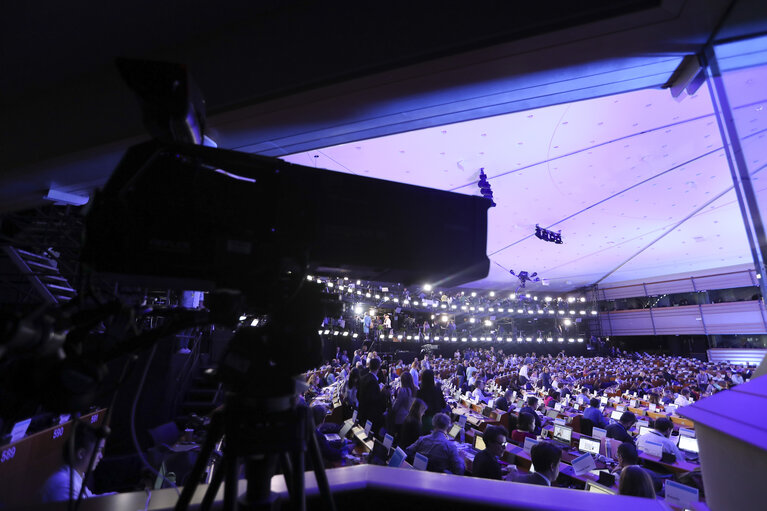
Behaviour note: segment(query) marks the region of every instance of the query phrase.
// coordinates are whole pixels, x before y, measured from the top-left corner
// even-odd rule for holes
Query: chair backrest
[[[641,408],[639,408],[629,407],[628,410],[635,414],[637,416],[644,416],[645,414],[645,410]]]
[[[152,438],[155,446],[166,445],[171,446],[180,438],[181,433],[175,423],[176,422],[169,422],[151,429],[148,432]]]
[[[654,412],[648,411],[647,414],[650,417],[654,420],[667,417],[668,416],[664,413]]]
[[[680,426],[683,426],[687,428],[694,428],[694,423],[692,420],[676,416],[672,416],[671,418],[672,422]]]
[[[592,436],[594,423],[589,419],[581,417],[580,424],[580,433],[587,436]]]

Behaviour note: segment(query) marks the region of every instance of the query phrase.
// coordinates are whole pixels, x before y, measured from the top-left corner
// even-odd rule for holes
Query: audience
[[[634,443],[634,438],[627,432],[637,421],[635,414],[629,411],[625,411],[621,416],[619,422],[607,426],[606,431],[606,436],[609,438],[613,438],[622,442],[627,442]]]
[[[433,429],[431,434],[422,436],[415,442],[406,448],[408,459],[412,459],[416,453],[422,454],[428,458],[427,470],[433,472],[443,472],[447,471],[459,475],[464,473],[464,460],[459,454],[455,444],[448,435],[447,431],[451,424],[450,418],[445,413],[437,413],[433,418]]]
[[[96,468],[103,456],[104,440],[99,437],[94,429],[84,424],[78,424],[74,432],[73,450],[70,450],[71,442],[65,442],[63,450],[63,465],[47,479],[40,491],[40,502],[53,502],[71,500],[76,501],[84,484],[83,478],[92,459],[91,471]],[[83,492],[83,499],[95,496],[85,485]]]
[[[502,426],[491,426],[486,428],[483,434],[483,438],[486,448],[476,454],[472,463],[472,476],[477,477],[500,480],[502,479],[501,467],[497,459],[505,451],[507,432]]]
[[[412,444],[421,436],[422,424],[422,419],[427,407],[426,403],[421,399],[415,398],[411,405],[410,410],[401,427],[398,442],[401,446],[407,446]]]
[[[600,409],[600,403],[599,399],[595,398],[591,398],[589,407],[586,408],[583,412],[583,418],[590,420],[595,427],[606,428],[607,422]]]
[[[662,445],[662,452],[673,455],[676,460],[683,460],[684,456],[674,441],[669,438],[673,430],[673,424],[671,420],[667,418],[658,418],[655,422],[654,429],[640,436],[637,440],[637,444],[641,448],[646,441],[653,441]]]
[[[536,435],[533,431],[535,422],[533,417],[530,413],[524,412],[520,412],[519,417],[518,415],[517,429],[513,431],[511,436],[513,442],[520,445],[524,445],[525,438],[531,438],[535,439]]]
[[[549,486],[557,479],[559,472],[559,465],[562,452],[560,448],[547,441],[542,441],[532,447],[530,454],[534,473],[518,476],[516,481],[529,484],[533,484]]]
[[[655,500],[656,496],[654,488],[653,482],[649,474],[641,467],[635,465],[625,466],[621,472],[619,483],[619,494],[623,495],[650,498]]]

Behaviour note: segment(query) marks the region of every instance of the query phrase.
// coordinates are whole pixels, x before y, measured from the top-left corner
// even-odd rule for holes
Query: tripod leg
[[[216,444],[223,434],[223,412],[217,411],[212,415],[207,435],[204,443],[199,453],[194,466],[188,478],[189,483],[185,485],[175,507],[176,511],[186,510],[204,472],[206,464]]]
[[[282,468],[283,476],[291,499],[295,497],[294,494],[294,488],[292,484],[293,470],[292,462],[289,453],[283,452],[280,459]]]
[[[300,450],[295,452],[295,464],[292,476],[292,484],[294,492],[291,494],[291,498],[295,505],[295,511],[306,511],[305,484],[304,476],[305,468],[304,450]]]
[[[327,475],[324,468],[323,460],[317,437],[315,433],[315,425],[312,413],[306,413],[306,433],[308,437],[307,447],[314,470],[315,476],[321,497],[325,504],[325,508],[329,511],[336,511],[334,500],[330,491]]]
[[[238,477],[238,459],[236,451],[231,446],[225,450],[223,464],[222,468],[225,473],[224,494],[224,501],[223,505],[225,510],[232,511],[236,509],[237,501]]]
[[[225,471],[224,466],[224,461],[223,459],[215,466],[211,481],[202,501],[200,508],[201,511],[209,511],[214,501],[224,477]]]
[[[321,497],[325,503],[325,509],[332,511],[336,510],[334,499],[330,490],[326,472],[323,463],[322,457],[317,438],[313,433],[309,439],[309,452],[314,469],[315,477],[317,482]]]

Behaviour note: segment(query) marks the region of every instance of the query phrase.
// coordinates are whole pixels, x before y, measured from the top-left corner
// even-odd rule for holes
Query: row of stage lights
[[[392,297],[388,295],[374,294],[357,290],[356,295],[368,298],[373,298],[387,302],[400,303],[399,297]],[[346,288],[348,293],[354,293],[354,289],[347,285],[341,284],[337,285],[329,281],[325,281],[326,286],[330,289],[337,289],[342,291]],[[458,305],[436,304],[424,301],[420,304],[426,307],[438,307],[443,309],[458,310]],[[532,298],[534,302],[539,300],[538,296],[529,294],[519,295],[511,292],[509,299],[513,300],[519,297]],[[464,311],[475,311],[484,312],[487,308],[463,305],[459,308]],[[501,308],[488,307],[487,312],[505,312],[514,313],[514,308],[505,309]],[[578,302],[585,303],[587,298],[581,296],[579,300],[571,296],[566,301],[570,304]],[[542,300],[548,304],[553,301],[561,302],[565,300],[560,297],[554,298],[547,296]],[[419,300],[412,300],[406,299],[402,301],[402,305],[410,305],[419,306]],[[319,283],[323,283],[322,279],[311,276],[307,276],[307,280],[312,281],[316,280]],[[424,286],[424,290],[431,291],[432,287],[428,284]],[[496,297],[496,293],[492,290],[488,296],[492,298]],[[476,297],[478,292],[470,292],[471,297]],[[516,309],[517,313],[523,313],[525,309]],[[528,310],[528,314],[535,314],[535,311]],[[555,311],[548,310],[548,314],[555,314]],[[544,311],[538,309],[538,314],[544,314]],[[361,281],[357,280],[355,285],[361,285]],[[590,312],[594,315],[598,314],[595,310]],[[559,314],[565,314],[565,311],[559,311]],[[575,314],[575,311],[570,311],[570,314]],[[579,313],[586,315],[585,311]],[[343,280],[348,281],[347,276]]]
[[[407,340],[413,340],[418,341],[422,339],[426,341],[432,340],[439,342],[440,340],[445,341],[455,342],[459,341],[464,342],[472,341],[491,342],[495,340],[497,342],[514,342],[514,337],[461,337],[418,335],[396,336],[393,334],[379,334],[379,340],[392,339],[396,337],[401,337]],[[516,337],[518,343],[535,341],[539,343],[545,342],[555,342],[553,337],[542,338],[522,337]],[[318,330],[318,335],[328,335],[348,337],[349,331],[338,332],[340,331]],[[566,340],[570,343],[584,343],[584,338],[569,338],[557,337],[556,341],[563,344]],[[360,334],[352,333],[351,338],[358,338]]]

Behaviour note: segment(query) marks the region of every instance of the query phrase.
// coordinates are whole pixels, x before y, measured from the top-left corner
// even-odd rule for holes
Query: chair
[[[181,433],[174,421],[166,423],[151,429],[148,432],[152,439],[155,446],[161,446],[163,445],[170,446],[176,443],[180,437]]]
[[[588,436],[592,436],[594,423],[589,419],[581,417],[580,424],[580,434]]]
[[[692,420],[676,416],[671,416],[671,419],[673,423],[683,427],[690,428],[694,428],[695,426],[693,421]]]

